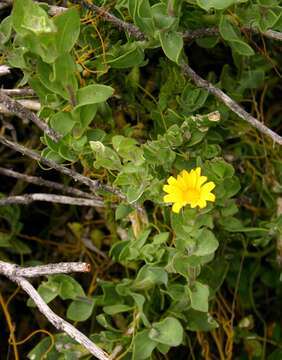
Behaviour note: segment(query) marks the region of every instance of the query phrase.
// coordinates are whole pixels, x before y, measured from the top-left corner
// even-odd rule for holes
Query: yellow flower
[[[170,203],[174,203],[172,207],[172,212],[179,213],[180,209],[189,203],[192,208],[198,207],[203,208],[207,206],[207,201],[215,202],[215,195],[211,193],[215,186],[214,182],[211,181],[204,184],[207,180],[207,176],[201,176],[201,168],[197,167],[196,169],[192,169],[189,173],[185,169],[175,178],[172,176],[167,179],[168,185],[163,185],[163,190],[168,194],[164,196],[164,202]]]

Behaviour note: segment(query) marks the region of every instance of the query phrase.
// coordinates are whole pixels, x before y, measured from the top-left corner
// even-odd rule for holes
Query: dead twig
[[[96,207],[100,207],[104,208],[105,206],[104,202],[100,200],[81,198],[67,196],[51,194],[41,193],[35,193],[31,194],[27,194],[0,198],[0,206],[11,204],[22,204],[27,205],[35,201],[40,201],[56,203],[71,205],[86,206]]]
[[[257,129],[264,134],[272,138],[273,141],[281,145],[282,143],[282,137],[281,137],[273,131],[260,122],[246,111],[238,104],[227,95],[221,90],[216,88],[216,87],[206,80],[202,78],[187,64],[180,64],[181,67],[185,75],[186,75],[198,86],[205,89],[211,93],[215,96],[221,101],[231,110],[242,119],[246,121]],[[95,5],[91,4],[85,0],[76,0],[73,2],[81,4],[89,9],[94,11],[101,16],[105,20],[111,22],[113,25],[122,30],[126,30],[131,29],[130,35],[138,39],[142,38],[145,39],[145,34],[140,31],[135,25],[127,23],[123,21],[114,17],[109,13]],[[214,28],[206,29],[205,32],[210,36],[214,36],[215,33],[219,31]],[[277,32],[268,31],[268,36],[277,34]],[[200,34],[200,30],[196,30],[198,31],[197,36]],[[276,38],[280,40],[280,35]],[[188,37],[188,33],[186,32],[186,37]],[[204,30],[201,30],[202,35]],[[114,21],[117,19],[118,22]]]
[[[15,264],[11,264],[6,262],[0,261],[0,274],[8,278],[15,283],[29,295],[39,310],[55,328],[66,333],[69,336],[89,351],[93,355],[100,360],[109,360],[109,356],[99,347],[72,325],[60,317],[52,311],[39,294],[26,278],[27,277],[31,277],[52,274],[58,273],[81,272],[86,272],[90,271],[90,265],[83,263],[65,263],[53,264],[42,266],[36,266],[32,269],[31,267],[25,268],[21,268]]]
[[[132,37],[138,40],[142,41],[146,39],[146,35],[142,32],[133,24],[125,22],[108,12],[104,9],[86,0],[74,0],[71,2],[78,4],[79,4],[88,9],[94,12],[98,15],[104,20],[111,23],[120,30],[125,31]]]
[[[50,167],[74,179],[74,180],[86,185],[94,192],[100,190],[112,193],[112,194],[116,195],[121,199],[127,199],[119,190],[112,187],[108,185],[105,185],[96,180],[93,180],[87,177],[82,175],[75,171],[65,167],[53,161],[43,157],[36,152],[21,145],[19,143],[13,142],[5,138],[4,136],[0,135],[0,143],[14,150],[35,160],[40,162],[45,165]]]
[[[23,120],[29,120],[31,121],[35,124],[45,133],[53,140],[56,142],[63,137],[62,136],[62,135],[58,133],[54,130],[50,128],[47,124],[40,119],[31,111],[26,108],[17,101],[13,99],[8,96],[1,90],[0,91],[0,104],[3,104],[5,108],[7,108],[9,111]]]
[[[8,169],[0,167],[0,174],[7,176],[8,176],[30,183],[40,186],[45,186],[50,189],[50,188],[53,189],[67,193],[71,195],[80,197],[93,199],[93,195],[73,187],[63,185],[59,183],[43,179],[43,178],[24,174]],[[96,200],[101,200],[103,199],[97,197]]]
[[[260,122],[246,111],[238,104],[227,95],[220,89],[216,88],[213,84],[206,80],[202,78],[187,64],[182,64],[181,67],[185,75],[187,75],[197,86],[206,90],[211,93],[215,96],[222,102],[231,110],[242,119],[246,121],[262,133],[272,138],[273,141],[281,145],[282,145],[282,137],[270,129]]]
[[[36,94],[33,89],[29,88],[26,87],[26,88],[7,89],[1,89],[2,93],[3,93],[9,96],[35,96]]]

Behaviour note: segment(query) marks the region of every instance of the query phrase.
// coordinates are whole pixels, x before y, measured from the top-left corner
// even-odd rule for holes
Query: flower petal
[[[214,202],[216,198],[214,194],[210,193],[208,193],[205,197],[204,196],[205,200],[209,201]]]
[[[172,194],[167,194],[169,195],[165,195],[163,198],[163,201],[167,203],[176,202],[178,199],[176,195]]]
[[[211,181],[202,186],[201,191],[201,196],[202,194],[204,195],[208,193],[215,188],[215,186],[214,182]]]
[[[200,176],[197,180],[197,188],[199,188],[207,181],[207,177],[205,176]]]
[[[175,202],[172,207],[172,211],[176,213],[179,213],[181,208],[185,205],[184,204],[180,202]]]
[[[198,202],[198,206],[201,208],[205,208],[207,205],[207,203],[205,199],[200,199]]]
[[[170,176],[167,181],[169,185],[173,185],[174,184],[177,182],[176,178],[175,178],[172,176]]]
[[[163,188],[164,191],[168,193],[172,193],[174,190],[175,186],[169,185],[164,185]]]

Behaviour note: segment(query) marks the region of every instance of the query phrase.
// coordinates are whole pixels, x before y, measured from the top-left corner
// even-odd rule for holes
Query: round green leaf
[[[172,317],[168,317],[163,320],[157,323],[154,323],[151,330],[150,329],[149,335],[150,339],[169,346],[178,346],[182,343],[183,335],[183,329],[181,323],[176,319]]]

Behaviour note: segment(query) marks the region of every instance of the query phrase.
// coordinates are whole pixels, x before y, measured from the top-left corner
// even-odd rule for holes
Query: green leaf
[[[141,165],[144,162],[143,151],[144,150],[139,147],[138,146],[138,142],[134,139],[120,135],[115,135],[117,136],[113,136],[112,140],[113,146],[116,151],[123,159],[134,162],[137,166]]]
[[[197,4],[202,8],[205,10],[210,11],[208,10],[213,9],[222,10],[227,8],[237,2],[235,1],[237,0],[197,0]]]
[[[104,85],[98,84],[92,84],[79,89],[77,92],[77,105],[75,109],[79,108],[79,107],[91,104],[96,104],[101,103],[105,101],[110,97],[113,95],[114,90],[112,87]]]
[[[104,312],[109,315],[114,315],[119,313],[128,312],[133,310],[133,307],[128,305],[122,304],[115,304],[117,305],[104,306],[103,309]]]
[[[215,252],[218,247],[219,243],[214,235],[210,230],[206,229],[201,229],[199,234],[196,238],[196,242],[197,244],[196,249],[193,253],[193,255],[199,256],[203,256],[207,255],[212,254]]]
[[[44,33],[51,33],[56,31],[56,28],[52,21],[49,18],[46,12],[37,4],[31,0],[15,0],[13,4],[12,16],[13,26],[15,31],[22,35],[30,34],[31,32],[37,35]]]
[[[192,291],[190,288],[189,291],[190,293],[191,307],[195,310],[203,312],[208,312],[208,308],[209,290],[208,286],[197,281],[193,284]]]
[[[94,306],[94,300],[89,298],[84,298],[82,297],[78,299],[73,301],[72,301],[67,310],[66,314],[67,318],[73,321],[84,321],[88,319],[92,314]]]
[[[113,54],[107,62],[111,67],[115,69],[119,69],[128,68],[136,66],[141,66],[144,62],[144,52],[143,48],[136,43],[128,43],[122,46],[119,46],[118,50],[118,54]]]
[[[70,52],[77,40],[79,36],[80,30],[80,18],[78,12],[75,8],[71,8],[57,16],[54,17],[54,23],[57,27],[56,42],[57,49],[59,54],[62,54]]]
[[[155,245],[159,245],[167,242],[168,239],[170,234],[169,232],[162,232],[162,233],[155,235],[153,239],[153,244]]]
[[[0,44],[5,44],[9,39],[11,34],[12,28],[12,16],[6,16],[8,17],[4,18],[0,24]]]
[[[221,35],[224,40],[228,41],[233,50],[237,52],[239,54],[245,56],[251,56],[255,54],[253,49],[245,42],[242,39],[239,32],[235,27],[229,20],[229,17],[225,15],[222,15],[220,21],[219,26],[219,30]]]
[[[178,26],[179,18],[177,17],[168,15],[168,12],[167,5],[163,3],[156,3],[158,4],[153,5],[151,9],[152,14],[154,21],[155,26],[163,31],[166,30],[176,30],[177,24]]]
[[[133,351],[132,360],[141,360],[148,359],[151,355],[152,351],[154,350],[157,345],[157,342],[153,340],[149,337],[149,332],[151,331],[147,329],[137,333],[133,340]]]
[[[210,314],[191,309],[186,312],[186,316],[187,324],[186,328],[191,331],[209,331],[213,330],[218,327],[218,323],[214,320]]]
[[[167,284],[168,278],[167,272],[161,267],[152,266],[148,265],[144,265],[139,271],[135,280],[133,286],[134,289],[143,290],[147,290],[157,285],[166,284]]]
[[[94,165],[96,168],[105,167],[106,169],[113,170],[121,170],[122,166],[119,157],[116,152],[112,149],[108,147],[103,145],[101,142],[97,141],[90,141],[90,146],[94,153],[96,158]]]
[[[183,328],[180,322],[176,319],[172,317],[168,317],[163,320],[157,323],[152,323],[152,328],[149,333],[149,337],[153,340],[160,343],[170,346],[178,346],[182,343],[183,337]]]
[[[49,77],[50,81],[55,81],[61,84],[68,94],[70,99],[75,96],[76,91],[78,86],[75,74],[76,69],[76,65],[72,56],[67,53],[63,53],[54,61],[52,65],[53,69],[53,74]]]
[[[63,274],[58,274],[60,275],[56,275],[52,276],[52,282],[55,282],[59,284],[59,296],[64,300],[68,299],[72,299],[75,300],[77,296],[78,297],[84,297],[85,295],[84,291],[80,284],[74,279],[71,276]]]
[[[63,135],[65,135],[69,133],[72,129],[74,126],[75,122],[70,112],[58,112],[50,118],[50,124],[52,128]]]
[[[119,204],[116,209],[115,214],[115,219],[118,220],[125,219],[129,213],[133,211],[133,209],[132,207],[125,204]]]
[[[159,33],[159,37],[161,44],[162,48],[166,56],[171,60],[177,63],[179,63],[180,57],[183,47],[183,39],[181,34],[177,32],[161,32]]]

